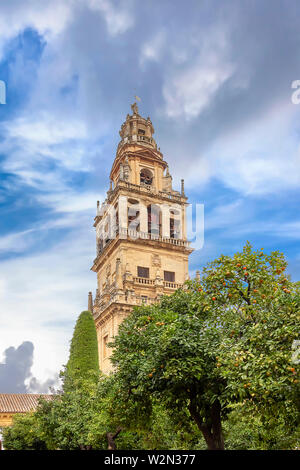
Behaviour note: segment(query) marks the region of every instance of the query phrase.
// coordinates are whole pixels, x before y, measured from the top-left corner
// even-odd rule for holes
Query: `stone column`
[[[133,141],[137,141],[137,136],[138,132],[137,127],[137,120],[133,120],[132,127],[132,139]]]
[[[121,262],[120,258],[117,258],[116,261],[116,279],[115,277],[116,283],[116,288],[118,289],[122,289],[123,287],[122,279],[121,268]]]
[[[165,204],[163,204],[162,207],[162,236],[165,237],[170,238],[170,209],[169,205]]]
[[[120,165],[120,180],[123,180],[124,178],[124,168],[122,162]]]
[[[181,238],[185,240],[186,240],[187,236],[186,218],[186,210],[187,204],[185,204],[181,206],[181,221],[182,219],[181,226]]]
[[[140,232],[147,233],[148,231],[148,219],[147,206],[145,202],[146,201],[140,201],[139,207],[140,209]]]
[[[132,274],[130,270],[130,266],[129,263],[126,263],[126,267],[124,277],[125,282],[128,281],[132,281]]]
[[[93,312],[93,303],[92,292],[89,292],[88,295],[88,312],[89,310],[92,314]]]
[[[159,269],[158,269],[156,273],[155,282],[155,294],[157,299],[159,298],[163,295],[164,287],[164,282],[161,276],[161,273]]]
[[[181,195],[184,196],[185,196],[184,185],[184,179],[181,179]]]
[[[119,213],[119,219],[120,235],[119,233],[120,238],[127,238],[128,217],[127,216],[127,197],[125,196],[120,196],[118,201]]]

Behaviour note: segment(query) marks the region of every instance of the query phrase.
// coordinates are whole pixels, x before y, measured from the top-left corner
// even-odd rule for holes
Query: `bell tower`
[[[97,291],[92,307],[98,338],[100,370],[107,374],[113,369],[109,359],[112,350],[106,346],[117,333],[119,325],[135,305],[156,303],[161,296],[170,294],[180,287],[188,277],[188,256],[192,251],[186,236],[186,213],[187,199],[184,192],[184,183],[181,179],[181,193],[172,189],[172,178],[168,166],[153,137],[154,129],[149,116],[145,119],[139,115],[138,107],[135,102],[131,107],[132,113],[121,126],[119,143],[110,175],[110,186],[105,200],[101,205],[97,202],[97,213],[95,219],[97,254],[91,269],[97,273]]]

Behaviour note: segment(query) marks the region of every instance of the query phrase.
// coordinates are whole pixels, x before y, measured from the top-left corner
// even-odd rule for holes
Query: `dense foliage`
[[[71,343],[69,360],[66,368],[68,376],[76,378],[86,378],[92,373],[99,373],[98,345],[97,342],[97,335],[94,321],[92,315],[89,311],[83,311],[78,318],[75,327]]]
[[[140,410],[150,411],[150,397],[154,397],[184,420],[193,420],[201,431],[210,449],[224,448],[220,419],[225,419],[233,404],[246,401],[266,416],[286,415],[296,424],[299,414],[299,384],[296,375],[296,368],[291,359],[293,341],[298,337],[299,325],[299,286],[291,282],[284,274],[286,263],[282,255],[276,252],[268,256],[262,250],[254,252],[248,243],[243,250],[232,257],[222,256],[204,269],[201,283],[197,281],[192,281],[169,297],[163,298],[159,305],[139,307],[122,324],[114,344],[113,361],[116,367],[124,400]]]
[[[298,366],[292,356],[292,347],[299,334],[300,287],[285,275],[286,262],[282,254],[276,252],[266,255],[262,250],[254,251],[248,243],[241,252],[231,256],[222,256],[204,268],[201,279],[188,282],[171,296],[165,297],[156,305],[136,307],[120,326],[118,336],[114,339],[112,360],[115,366],[115,373],[107,378],[98,371],[97,343],[93,319],[89,312],[83,312],[77,322],[70,350],[70,357],[64,376],[63,392],[57,393],[51,402],[42,401],[36,413],[15,418],[13,426],[4,430],[4,445],[12,449],[106,449],[224,449],[290,449],[300,447]]]
[[[3,428],[2,432],[4,440],[5,449],[10,450],[47,450],[47,445],[43,436],[39,428],[39,426],[34,413],[29,413],[24,415],[16,415],[13,420],[13,426]]]

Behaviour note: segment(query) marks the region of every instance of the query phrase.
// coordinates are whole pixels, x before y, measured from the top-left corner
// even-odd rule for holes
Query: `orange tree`
[[[120,327],[119,334],[115,339],[112,360],[116,368],[120,388],[115,410],[135,421],[130,409],[150,410],[151,399],[158,400],[174,415],[178,415],[181,422],[193,421],[202,433],[209,449],[224,449],[221,423],[235,402],[249,403],[267,419],[274,419],[277,413],[297,422],[299,388],[296,366],[292,360],[292,343],[298,336],[300,296],[298,284],[291,282],[285,274],[286,262],[283,255],[276,251],[267,256],[262,250],[254,252],[248,242],[242,252],[231,256],[222,256],[204,268],[201,281],[189,281],[184,287],[168,297],[164,297],[158,305],[136,307]]]

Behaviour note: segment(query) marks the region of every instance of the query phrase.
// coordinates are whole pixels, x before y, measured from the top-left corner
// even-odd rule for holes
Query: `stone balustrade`
[[[164,287],[174,289],[178,289],[182,287],[182,284],[173,282],[165,281],[164,282]]]
[[[152,279],[139,277],[133,277],[133,281],[135,284],[139,284],[154,285],[155,283],[156,282]]]
[[[185,240],[175,238],[163,237],[159,235],[138,231],[132,229],[122,228],[115,227],[113,233],[114,237],[108,239],[98,251],[97,256],[103,253],[104,250],[110,245],[113,240],[117,238],[124,239],[136,240],[136,239],[156,241],[162,243],[183,247],[190,248],[190,242]]]
[[[127,181],[123,180],[119,180],[115,188],[109,191],[107,202],[109,203],[113,200],[116,193],[119,189],[123,188],[142,194],[147,194],[152,193],[150,194],[156,195],[164,199],[166,199],[180,203],[186,197],[179,193],[156,190],[156,189],[153,185],[149,185],[144,183],[138,184],[131,183]],[[98,208],[97,213],[97,217],[103,216],[103,206]]]

